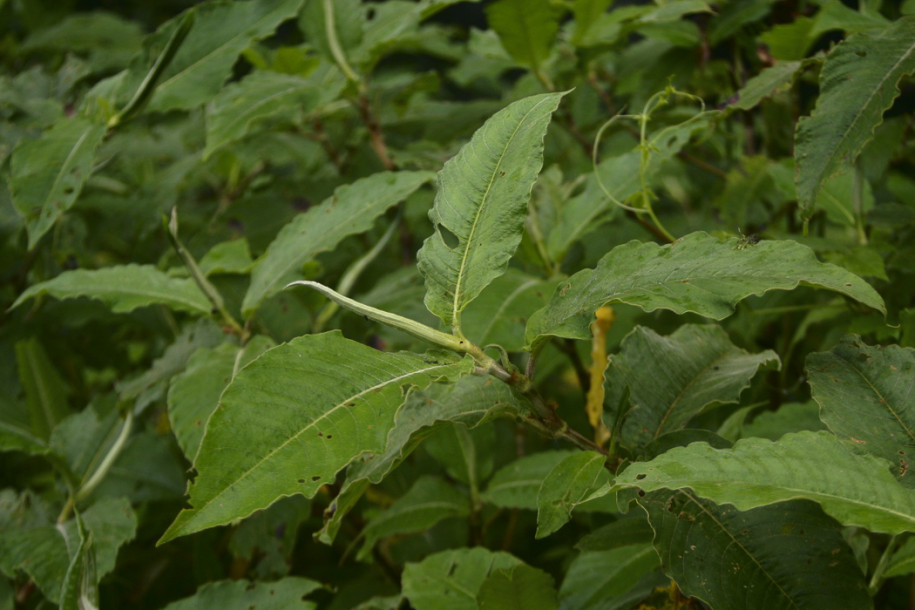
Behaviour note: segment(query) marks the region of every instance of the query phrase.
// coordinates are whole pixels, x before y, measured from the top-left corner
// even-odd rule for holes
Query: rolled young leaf
[[[339,332],[302,336],[263,354],[239,373],[221,397],[220,404],[211,416],[194,465],[199,474],[189,487],[191,508],[182,511],[159,542],[243,518],[283,497],[297,493],[310,497],[361,453],[382,453],[396,415],[412,387],[425,387],[439,379],[455,379],[472,371],[472,361],[441,354],[431,357],[408,353],[384,353],[344,338]]]
[[[744,245],[736,238],[721,239],[697,231],[665,246],[634,241],[614,248],[599,261],[596,268],[579,271],[557,287],[549,304],[531,316],[525,331],[529,347],[551,335],[568,338],[586,339],[590,337],[589,325],[597,307],[616,301],[635,305],[647,311],[667,309],[679,314],[690,312],[714,319],[723,319],[732,313],[737,302],[751,295],[760,295],[771,290],[790,290],[802,284],[829,289],[846,295],[882,313],[886,311],[882,298],[871,286],[855,275],[835,265],[819,262],[811,249],[796,242],[787,240],[766,240],[752,246]]]
[[[418,266],[426,281],[425,305],[461,336],[460,313],[491,281],[505,272],[510,259],[521,240],[531,190],[542,165],[543,141],[550,119],[564,92],[531,96],[515,102],[491,117],[454,158],[448,161],[437,176],[438,189],[430,216],[436,232],[426,239],[418,255]]]

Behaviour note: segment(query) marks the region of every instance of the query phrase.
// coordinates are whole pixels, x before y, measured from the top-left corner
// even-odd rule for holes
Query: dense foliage
[[[124,2],[90,12],[76,2],[1,0],[0,180],[0,608],[445,608],[604,609],[640,607],[737,609],[906,607],[915,560],[915,305],[914,1],[769,0],[617,2],[610,0],[388,0],[215,0],[198,4]]]

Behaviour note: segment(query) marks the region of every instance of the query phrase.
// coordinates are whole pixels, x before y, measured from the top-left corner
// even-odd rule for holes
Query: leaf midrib
[[[455,362],[438,365],[412,370],[369,387],[344,399],[325,411],[305,426],[278,445],[265,456],[256,462],[239,476],[229,483],[209,500],[205,502],[199,507],[193,507],[193,513],[188,517],[188,522],[192,522],[197,517],[209,506],[225,495],[231,489],[258,469],[265,463],[295,440],[341,409],[347,404],[377,389],[380,390],[393,384],[398,383],[412,376],[422,374],[429,374],[437,370],[442,370],[454,366]]]
[[[499,156],[484,193],[478,206],[467,239],[466,246],[462,253],[455,284],[454,299],[452,305],[452,326],[460,330],[459,316],[462,309],[461,304],[463,300],[463,286],[468,258],[473,246],[474,236],[480,223],[480,217],[488,202],[489,196],[507,152],[513,140],[530,115],[541,105],[550,101],[546,98],[540,100],[529,109],[518,122],[504,146]]]

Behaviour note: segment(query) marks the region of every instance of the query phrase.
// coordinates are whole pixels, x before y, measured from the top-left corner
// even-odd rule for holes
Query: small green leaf
[[[389,507],[370,520],[363,530],[364,544],[357,557],[360,560],[368,558],[374,545],[382,538],[398,534],[421,532],[430,528],[443,519],[469,516],[471,508],[469,497],[443,478],[425,476],[418,479],[409,490]]]
[[[522,561],[505,552],[493,552],[481,547],[444,551],[427,557],[420,563],[406,563],[402,577],[402,593],[416,610],[479,610],[477,594],[486,578],[492,573],[498,570],[523,565]]]
[[[498,470],[489,481],[486,490],[480,495],[483,501],[501,508],[520,508],[534,510],[538,509],[538,496],[542,483],[549,473],[562,461],[577,452],[553,450],[540,452],[519,458]]]
[[[421,171],[378,173],[337,188],[333,195],[320,204],[297,216],[282,228],[263,256],[258,259],[252,273],[251,284],[243,300],[242,309],[245,316],[250,317],[263,301],[292,281],[300,278],[298,272],[302,265],[321,253],[333,249],[344,237],[364,232],[371,228],[376,218],[389,208],[407,197],[432,178],[432,173]]]
[[[623,339],[619,354],[612,357],[610,366],[618,370],[619,376],[630,388],[631,409],[624,424],[623,437],[627,444],[640,447],[664,434],[681,428],[711,405],[738,402],[740,394],[760,368],[772,362],[778,363],[778,356],[770,350],[757,354],[751,354],[733,345],[724,330],[719,325],[685,325],[666,338],[647,328],[639,326]]]
[[[481,586],[477,595],[480,610],[555,610],[558,606],[557,593],[553,579],[548,573],[525,564],[496,570],[490,574]]]
[[[909,538],[896,551],[891,557],[883,574],[884,578],[888,578],[908,574],[915,572],[915,538]]]
[[[742,247],[737,238],[721,239],[697,231],[665,246],[634,241],[616,247],[601,259],[595,268],[580,271],[558,286],[549,304],[531,316],[526,331],[528,345],[538,343],[550,335],[580,339],[590,339],[589,325],[597,307],[617,301],[635,305],[647,311],[667,309],[679,314],[690,312],[714,319],[722,319],[732,313],[737,302],[751,295],[760,295],[772,290],[790,290],[802,284],[829,289],[847,295],[882,313],[886,311],[882,298],[871,286],[856,276],[834,265],[819,262],[810,248],[788,240],[766,240],[752,246]]]
[[[506,51],[517,61],[538,71],[540,65],[549,55],[559,27],[559,18],[561,14],[557,7],[547,0],[499,0],[486,7],[487,20],[491,29],[497,33]]]
[[[161,77],[147,108],[151,112],[191,109],[211,100],[231,73],[232,68],[242,51],[253,42],[269,36],[282,21],[295,17],[304,0],[254,0],[249,2],[208,2],[189,10],[196,11],[196,18],[188,34]],[[144,52],[132,62],[125,79],[124,91],[134,92],[185,17],[180,15],[162,26],[144,42]]]
[[[105,125],[79,117],[59,121],[39,138],[34,140],[21,140],[14,150],[10,162],[10,184],[13,204],[25,220],[28,234],[28,248],[32,249],[63,213],[73,206],[92,171],[96,152],[106,132]]]
[[[313,75],[307,79],[296,76],[263,71],[256,71],[239,82],[231,84],[222,89],[207,106],[207,143],[203,155],[205,160],[214,152],[224,146],[241,139],[253,130],[259,122],[295,116],[299,113],[308,113],[337,97],[344,83],[338,71],[324,69],[321,74],[326,78],[320,79]]]
[[[11,574],[15,570],[23,570],[32,577],[44,595],[55,604],[59,601],[64,579],[76,551],[79,538],[76,521],[71,520],[61,524],[35,525],[28,527],[0,523],[0,564],[4,571]],[[134,538],[137,526],[137,518],[126,498],[103,498],[81,513],[81,518],[92,539],[92,551],[95,557],[96,578],[100,579],[113,570],[119,547]]]
[[[250,582],[246,580],[227,580],[204,583],[194,595],[166,605],[165,610],[194,610],[206,608],[217,608],[225,610],[311,610],[317,607],[317,603],[302,598],[321,587],[320,583],[298,576],[288,576],[273,582]]]
[[[858,336],[844,338],[832,351],[808,355],[806,366],[813,399],[820,405],[820,417],[830,430],[840,437],[852,441],[867,453],[883,458],[894,465],[893,470],[909,487],[915,486],[909,465],[915,456],[915,349],[896,346],[867,346]]]
[[[795,75],[802,65],[802,61],[780,61],[762,70],[758,74],[749,79],[737,94],[738,99],[732,104],[728,104],[728,108],[748,110],[756,106],[764,99],[786,88],[791,84]]]
[[[418,254],[418,266],[426,281],[425,306],[461,335],[460,315],[462,311],[490,282],[504,273],[510,259],[521,240],[531,190],[542,165],[543,141],[552,112],[556,109],[564,93],[531,96],[513,103],[490,118],[457,155],[448,161],[438,175],[438,189],[430,216],[436,232],[427,238]]]
[[[298,493],[310,497],[350,462],[363,453],[382,453],[397,412],[412,387],[425,387],[439,379],[455,379],[470,372],[473,362],[442,354],[433,359],[410,353],[384,353],[343,338],[339,332],[303,336],[266,352],[240,372],[223,393],[218,407],[212,414],[194,464],[198,474],[189,488],[191,508],[181,511],[160,542],[243,518],[285,496]]]
[[[39,341],[35,337],[17,342],[15,348],[20,382],[25,393],[31,427],[31,433],[40,440],[47,440],[58,422],[65,418],[70,412],[67,400],[68,388],[64,380],[51,361],[47,353]]]
[[[631,544],[608,550],[583,552],[570,563],[559,593],[562,608],[581,610],[625,610],[633,608],[656,588],[669,584],[669,580],[659,572],[660,562],[657,553],[650,543],[650,528],[648,542],[640,544]]]
[[[555,532],[568,522],[575,507],[591,499],[593,493],[605,485],[610,479],[609,473],[604,467],[607,457],[599,453],[588,451],[581,451],[567,457],[557,464],[543,480],[538,496],[538,510],[536,538],[540,539]]]
[[[827,58],[820,74],[820,94],[811,116],[802,118],[797,125],[795,148],[797,193],[801,211],[808,216],[812,214],[814,201],[824,182],[831,177],[851,167],[865,145],[872,139],[875,129],[882,121],[883,115],[899,94],[898,83],[905,76],[915,71],[915,17],[903,17],[885,28],[855,34],[834,48]]]
[[[94,270],[79,269],[65,272],[50,280],[33,285],[20,295],[11,307],[16,307],[32,297],[47,294],[59,299],[86,297],[101,300],[116,313],[127,313],[139,307],[157,304],[165,305],[174,309],[200,314],[210,315],[211,304],[192,279],[171,277],[153,266],[130,264]]]
[[[635,487],[648,491],[660,489],[691,489],[698,496],[722,504],[734,504],[740,511],[794,499],[808,499],[819,503],[825,512],[843,524],[856,526],[880,533],[896,534],[915,529],[915,491],[904,488],[893,476],[886,461],[871,456],[854,453],[848,445],[828,432],[800,432],[786,435],[776,442],[754,438],[738,440],[732,449],[714,449],[702,442],[672,449],[650,461],[631,464],[617,477],[614,488]]]
[[[639,504],[646,510],[655,533],[654,543],[665,571],[686,595],[700,599],[711,607],[753,610],[843,608],[863,610],[872,606],[861,572],[836,523],[811,502],[793,501],[740,512],[731,506],[719,506],[685,492],[658,491],[640,499]]]

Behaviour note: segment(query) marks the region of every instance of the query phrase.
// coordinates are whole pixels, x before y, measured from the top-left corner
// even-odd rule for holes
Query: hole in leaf
[[[449,249],[456,249],[460,244],[460,240],[455,234],[443,225],[439,224],[437,227],[438,231],[441,236],[444,243]]]
[[[302,484],[306,482],[305,479],[300,478],[300,479],[297,480],[298,483]]]
[[[636,475],[636,480],[643,480],[647,475],[643,473],[639,473],[641,474]]]
[[[317,481],[321,479],[321,476],[315,475],[316,476],[312,476],[311,479],[313,481]]]

